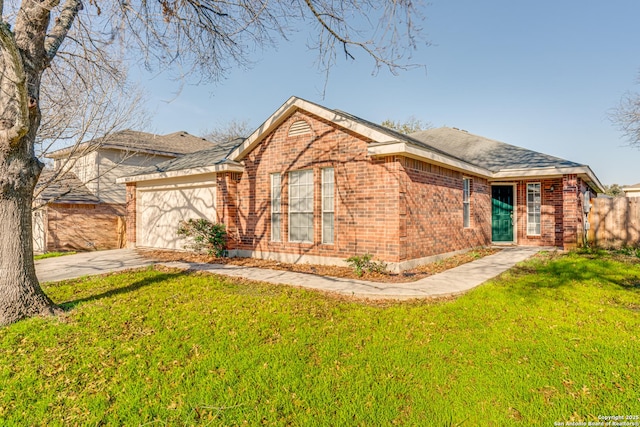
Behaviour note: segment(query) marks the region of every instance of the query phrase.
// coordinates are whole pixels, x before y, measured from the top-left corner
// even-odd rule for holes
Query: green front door
[[[513,186],[492,186],[492,242],[513,242]]]

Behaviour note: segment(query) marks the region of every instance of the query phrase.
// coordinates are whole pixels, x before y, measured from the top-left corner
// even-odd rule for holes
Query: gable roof
[[[82,155],[87,152],[93,151],[97,148],[102,149],[114,149],[118,150],[151,154],[162,155],[174,157],[213,147],[213,143],[203,138],[194,136],[184,131],[180,131],[164,135],[159,135],[127,129],[85,142],[74,147],[65,148],[48,154],[46,157],[54,159],[64,158],[70,155]]]
[[[577,163],[524,148],[497,141],[454,128],[443,127],[441,128],[431,129],[410,134],[411,137],[430,146],[447,152],[453,155],[494,172],[507,169],[540,168],[558,167],[563,168],[585,166]]]
[[[484,175],[489,174],[489,171],[452,155],[437,148],[429,146],[406,135],[380,125],[339,110],[333,110],[297,97],[291,97],[241,144],[228,157],[235,161],[240,161],[270,133],[298,110],[303,110],[335,124],[345,129],[358,134],[371,141],[369,154],[377,155],[376,150],[371,147],[382,146],[401,143],[403,147],[408,148],[407,154],[412,157],[420,157],[439,164],[458,170],[462,170]]]
[[[175,176],[192,175],[206,173],[212,173],[222,171],[233,171],[242,172],[243,166],[239,163],[228,159],[229,153],[245,140],[242,138],[232,140],[221,143],[217,143],[211,148],[184,155],[184,156],[162,162],[139,171],[136,174],[121,178],[116,181],[118,183],[135,182],[166,178]]]
[[[597,191],[601,191],[602,185],[588,166],[486,138],[453,128],[434,129],[406,135],[380,125],[339,110],[333,110],[297,97],[291,97],[248,137],[237,144],[225,158],[225,163],[221,158],[215,157],[216,164],[210,163],[211,167],[202,169],[210,172],[215,165],[219,171],[222,164],[233,165],[234,170],[242,170],[240,162],[267,136],[298,110],[302,110],[350,131],[358,134],[369,141],[368,152],[370,156],[382,156],[399,155],[423,160],[466,173],[482,176],[488,179],[513,179],[527,177],[560,176],[566,174],[577,174]],[[194,159],[189,159],[183,166],[192,169],[178,169],[182,163],[178,162],[171,164],[171,171],[167,170],[161,173],[173,172],[172,176],[186,175],[188,171],[194,170],[191,163]],[[139,174],[137,179],[119,179],[118,182],[133,182],[147,178]]]
[[[35,192],[38,200],[47,203],[90,204],[96,204],[101,202],[93,193],[91,193],[87,188],[77,177],[74,173],[68,172],[60,177],[56,177],[56,171],[43,171],[36,186]]]

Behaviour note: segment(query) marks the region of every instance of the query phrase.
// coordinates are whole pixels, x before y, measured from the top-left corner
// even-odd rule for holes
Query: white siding
[[[132,175],[143,168],[171,159],[173,157],[157,156],[146,154],[132,154],[116,150],[100,150],[97,158],[96,175],[98,178],[92,192],[104,202],[109,203],[124,203],[126,194],[125,185],[115,183],[116,179],[125,176]]]

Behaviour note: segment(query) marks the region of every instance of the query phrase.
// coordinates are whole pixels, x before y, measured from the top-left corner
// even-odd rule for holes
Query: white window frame
[[[532,236],[541,236],[541,218],[542,196],[542,188],[540,182],[535,182],[533,183],[527,183],[526,199],[527,211],[527,235]],[[538,220],[536,221],[531,221],[532,217]],[[537,201],[535,198],[537,192]],[[534,200],[530,200],[532,196]]]
[[[472,179],[468,177],[463,177],[463,228],[471,228],[471,223],[470,221],[471,217],[470,213],[471,199],[471,191]]]
[[[282,175],[279,173],[273,173],[270,175],[271,181],[271,242],[280,242],[282,233],[282,216],[281,201],[282,179]]]
[[[332,245],[335,241],[335,172],[334,168],[322,168],[322,189],[321,196],[322,222],[321,226],[322,232],[322,244],[327,244]],[[329,228],[325,223],[330,220],[330,224]]]
[[[288,204],[289,241],[297,243],[314,243],[314,173],[313,169],[307,169],[305,170],[293,171],[289,172],[288,195],[289,195]],[[294,216],[307,217],[307,222],[311,226],[303,227],[298,226],[295,228],[306,228],[307,236],[310,230],[310,240],[298,239],[300,240],[292,239],[292,219]],[[304,192],[308,196],[301,197]],[[293,178],[297,175],[299,177],[297,180]],[[301,184],[301,179],[307,180]]]

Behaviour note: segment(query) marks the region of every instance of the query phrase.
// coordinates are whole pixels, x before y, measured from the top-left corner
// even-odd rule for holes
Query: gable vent
[[[302,135],[306,134],[311,133],[311,128],[309,124],[305,121],[303,120],[299,120],[295,122],[294,122],[289,129],[288,135],[289,137]]]

